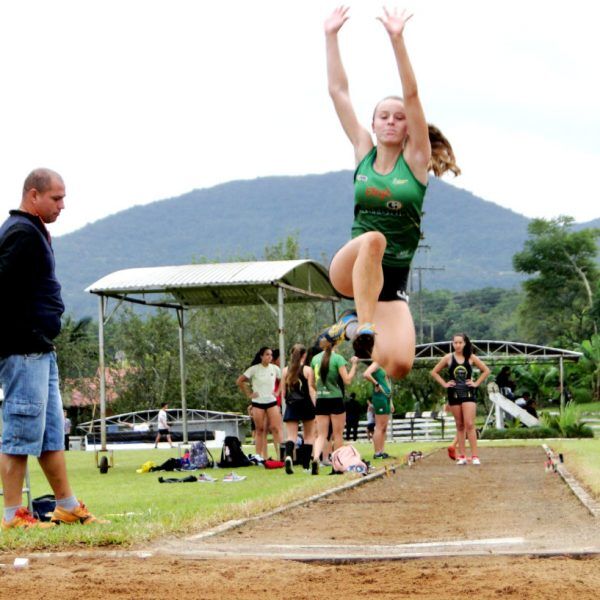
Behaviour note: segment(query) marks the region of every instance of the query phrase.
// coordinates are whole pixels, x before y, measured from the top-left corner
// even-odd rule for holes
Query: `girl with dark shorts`
[[[276,380],[281,378],[280,368],[272,364],[272,350],[267,347],[262,347],[255,357],[252,364],[243,374],[239,376],[236,383],[240,389],[252,403],[252,415],[255,425],[255,443],[256,453],[266,459],[268,458],[267,447],[267,429],[271,432],[275,446],[280,447],[283,440],[281,413],[274,392]]]
[[[338,7],[326,20],[325,25],[328,89],[341,125],[354,149],[356,168],[354,179],[355,192],[354,219],[350,240],[336,253],[331,262],[329,272],[331,282],[340,295],[354,299],[356,310],[347,311],[324,334],[333,342],[351,338],[357,357],[375,359],[393,379],[405,377],[412,367],[415,351],[415,329],[407,302],[406,285],[411,262],[421,238],[422,207],[430,170],[438,177],[448,170],[459,173],[451,146],[440,131],[427,123],[421,103],[416,80],[402,36],[411,13],[385,10],[379,19],[390,39],[404,98],[388,96],[376,104],[370,130],[359,123],[350,97],[348,80],[342,63],[337,35],[349,17],[347,7]]]
[[[315,418],[315,411],[316,395],[314,391],[314,374],[310,366],[305,364],[307,349],[302,344],[296,344],[292,347],[288,366],[284,367],[282,375],[282,391],[285,398],[285,413],[283,419],[286,425],[285,462],[285,469],[287,474],[293,474],[293,455],[298,433],[299,423],[302,422],[303,427],[302,464],[304,469],[309,469],[316,429]]]
[[[343,431],[345,424],[345,410],[343,392],[340,386],[339,377],[345,386],[350,384],[356,373],[358,358],[351,357],[351,367],[349,371],[347,367],[348,363],[345,358],[333,351],[333,344],[322,336],[319,342],[322,351],[311,360],[311,367],[314,372],[314,378],[313,387],[316,394],[316,406],[317,436],[313,449],[313,457],[311,469],[313,475],[318,475],[319,469],[319,458],[326,442],[330,423],[333,429],[333,442],[336,449],[343,445]]]
[[[490,373],[489,369],[472,351],[471,341],[465,333],[454,335],[452,343],[454,351],[444,356],[431,371],[431,376],[448,391],[448,404],[455,420],[458,440],[458,452],[456,464],[461,465],[467,465],[465,442],[465,435],[468,439],[471,451],[471,461],[473,465],[480,465],[480,460],[477,453],[477,438],[475,424],[477,394],[476,389],[483,383]],[[446,367],[449,371],[450,379],[446,382],[439,373]],[[477,367],[481,372],[477,380],[473,381],[472,376],[473,366]]]

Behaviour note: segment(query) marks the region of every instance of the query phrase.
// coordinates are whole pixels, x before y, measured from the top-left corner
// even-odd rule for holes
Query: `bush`
[[[561,437],[557,430],[549,427],[545,427],[520,428],[495,429],[491,428],[485,430],[482,434],[480,439],[523,439],[552,438]]]

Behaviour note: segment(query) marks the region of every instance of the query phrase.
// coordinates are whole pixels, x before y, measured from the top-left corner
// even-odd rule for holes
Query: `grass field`
[[[187,472],[137,474],[136,469],[148,459],[158,464],[177,454],[175,450],[123,451],[114,453],[115,467],[101,475],[96,467],[94,454],[90,452],[71,452],[66,454],[71,484],[76,495],[83,500],[94,514],[112,520],[106,525],[58,527],[51,530],[35,531],[7,531],[0,533],[0,552],[46,550],[62,550],[79,546],[115,546],[128,547],[167,535],[184,535],[228,520],[250,516],[295,500],[300,499],[339,485],[352,475],[331,478],[325,468],[317,478],[306,474],[297,466],[294,476],[287,476],[282,469],[270,470],[254,466],[234,470],[239,474],[248,476],[244,481],[237,483],[205,483],[160,484],[157,477],[184,477]],[[549,443],[556,451],[564,452],[568,468],[587,485],[596,496],[600,498],[600,440],[568,440]],[[397,457],[384,462],[397,464],[412,450],[427,452],[446,444],[433,443],[389,444],[388,451]],[[34,497],[52,493],[36,462],[31,460],[31,484]],[[494,441],[492,445],[540,445],[538,440],[517,441]],[[372,458],[371,444],[359,442],[356,446],[367,461]],[[212,469],[209,474],[220,479],[229,472],[223,469]]]

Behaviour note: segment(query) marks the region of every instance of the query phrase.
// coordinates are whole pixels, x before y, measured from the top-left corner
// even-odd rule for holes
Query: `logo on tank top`
[[[397,211],[401,210],[403,204],[399,201],[388,201],[386,204],[387,208],[391,210]]]
[[[369,179],[368,178],[366,175],[360,174],[356,176],[357,181],[364,182],[365,182]]]
[[[403,185],[407,183],[408,183],[408,179],[393,178],[392,183],[395,185]]]
[[[392,195],[389,189],[382,190],[378,188],[374,187],[368,187],[365,191],[366,197],[374,197],[379,199],[384,200]]]

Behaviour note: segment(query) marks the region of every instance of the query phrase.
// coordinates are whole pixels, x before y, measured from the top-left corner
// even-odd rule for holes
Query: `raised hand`
[[[390,37],[398,37],[402,35],[405,26],[407,22],[413,15],[413,14],[404,9],[400,13],[396,7],[391,12],[385,7],[383,7],[384,15],[376,18],[383,24]]]
[[[346,6],[338,6],[325,21],[324,26],[325,34],[337,34],[340,29],[349,18],[348,13],[350,8]]]

